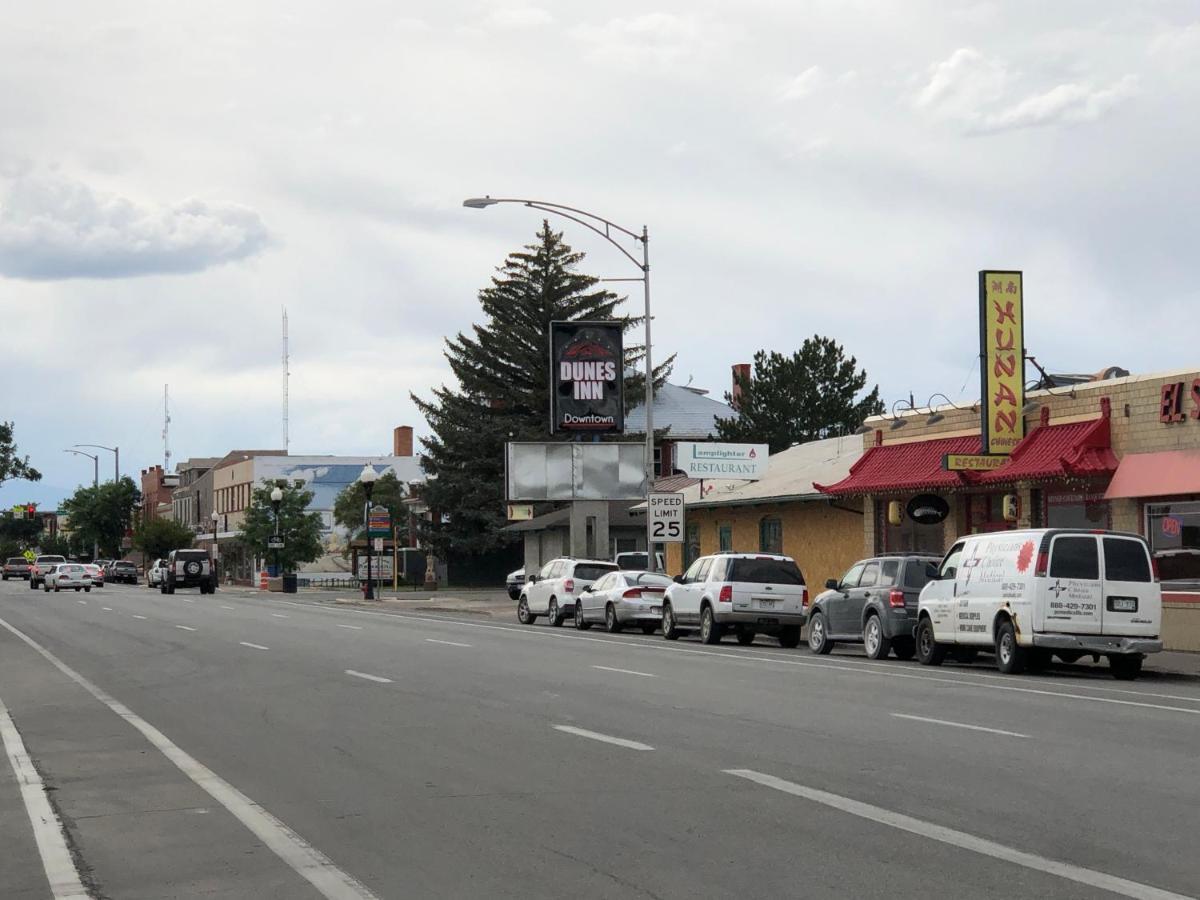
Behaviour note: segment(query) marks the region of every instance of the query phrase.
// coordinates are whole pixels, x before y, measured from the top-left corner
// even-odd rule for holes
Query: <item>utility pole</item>
[[[163,425],[162,434],[164,457],[164,473],[170,472],[170,465],[171,455],[169,441],[169,425],[171,420],[169,413],[169,406],[168,385],[164,383],[163,400]]]
[[[282,310],[282,441],[282,445],[285,455],[289,452],[289,374],[288,321],[286,306]]]

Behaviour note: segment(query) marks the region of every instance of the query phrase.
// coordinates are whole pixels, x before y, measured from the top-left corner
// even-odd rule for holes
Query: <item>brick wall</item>
[[[731,524],[734,552],[755,552],[759,550],[759,524],[764,517],[778,517],[782,522],[783,553],[794,558],[804,574],[811,596],[820,591],[826,579],[840,576],[855,561],[863,557],[863,514],[847,510],[859,507],[859,500],[838,501],[836,508],[825,501],[795,501],[791,503],[687,509],[687,523],[699,526],[701,554],[710,554],[719,551],[719,526]],[[681,544],[670,544],[667,551],[667,571],[672,574],[683,572]]]

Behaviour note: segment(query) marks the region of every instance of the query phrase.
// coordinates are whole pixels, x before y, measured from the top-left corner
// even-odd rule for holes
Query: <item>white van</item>
[[[939,665],[952,646],[968,655],[976,649],[994,649],[999,670],[1007,674],[1043,666],[1052,654],[1069,663],[1085,655],[1107,656],[1114,676],[1127,681],[1137,677],[1145,654],[1161,651],[1161,593],[1146,540],[1136,534],[1062,529],[1039,529],[975,535],[958,540],[943,559],[936,578],[929,581],[920,594],[915,635],[918,660],[925,665]]]

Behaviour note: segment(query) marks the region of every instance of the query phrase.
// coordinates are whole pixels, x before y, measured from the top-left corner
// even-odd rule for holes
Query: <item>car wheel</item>
[[[532,625],[536,618],[530,614],[527,598],[523,596],[518,600],[517,615],[519,623],[525,625]]]
[[[716,644],[720,642],[722,636],[721,631],[721,627],[715,620],[711,606],[705,604],[701,611],[700,638],[701,642],[705,644]]]
[[[78,592],[82,589],[80,587],[76,587],[73,589],[77,592]]]
[[[879,660],[886,659],[891,649],[891,641],[883,632],[883,628],[879,615],[870,615],[866,621],[863,631],[863,638],[866,655],[873,660]]]
[[[800,626],[791,625],[781,628],[778,638],[781,647],[790,649],[795,648],[799,645],[801,639]]]
[[[615,634],[621,632],[622,627],[617,618],[614,605],[611,603],[607,603],[605,611],[605,628],[607,632]]]
[[[575,627],[579,630],[588,630],[593,624],[585,621],[583,610],[582,602],[577,601],[575,606],[574,617]]]
[[[91,588],[92,587],[88,586],[84,588],[84,591],[85,593],[90,592]]]
[[[827,627],[824,614],[818,611],[811,615],[808,625],[808,642],[810,649],[814,654],[823,655],[830,653],[835,643],[828,638]]]
[[[550,624],[555,627],[561,627],[563,620],[556,599],[551,599],[548,610],[548,619]]]
[[[892,647],[893,652],[898,660],[906,661],[910,660],[914,657],[916,650],[914,641],[909,638],[893,640]]]
[[[939,666],[944,660],[946,653],[946,647],[936,642],[932,623],[929,618],[924,618],[919,623],[916,636],[915,645],[917,659],[922,665]]]
[[[1114,655],[1109,657],[1110,668],[1114,677],[1118,680],[1129,681],[1135,680],[1142,670],[1143,658],[1139,655]]]
[[[1017,642],[1014,626],[1010,620],[1004,620],[1000,625],[997,631],[995,646],[995,651],[997,667],[1002,674],[1018,674],[1025,670],[1026,656],[1024,649]]]
[[[676,640],[680,637],[680,632],[676,626],[672,608],[670,603],[666,602],[663,606],[663,611],[662,628],[664,639],[672,641]]]
[[[744,646],[752,644],[755,640],[756,634],[754,631],[747,629],[741,629],[736,632],[736,640],[738,644]]]

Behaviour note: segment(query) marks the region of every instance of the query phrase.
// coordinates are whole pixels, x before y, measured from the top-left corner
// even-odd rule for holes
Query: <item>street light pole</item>
[[[275,523],[274,536],[278,545],[280,516],[280,508],[283,497],[282,489],[277,485],[271,491],[270,497],[274,512],[274,525]],[[277,577],[282,577],[282,572],[280,568],[279,549],[277,545],[274,550]]]
[[[94,455],[80,450],[72,449],[64,449],[63,452],[67,452],[87,457],[93,460],[94,466],[94,475],[93,488],[98,487],[98,454]],[[98,541],[94,536],[93,547],[93,555],[92,559],[95,560],[98,556]]]
[[[119,454],[119,447],[108,447],[103,445],[87,444],[77,444],[73,447],[85,447],[106,450],[114,453],[114,482],[119,481],[120,477]]]
[[[515,198],[493,198],[487,196],[463,200],[463,207],[479,209],[502,203],[514,203],[569,219],[591,230],[605,239],[627,257],[642,273],[641,278],[619,279],[600,279],[604,281],[630,280],[643,282],[644,296],[646,434],[645,439],[645,469],[647,568],[653,571],[657,569],[649,512],[649,495],[653,488],[654,478],[654,447],[653,402],[654,396],[651,331],[650,270],[648,251],[648,228],[644,225],[640,234],[584,210],[550,202]],[[642,258],[640,262],[611,234],[615,230],[642,244]]]
[[[218,533],[217,528],[219,519],[219,515],[214,509],[211,514],[211,519],[213,532],[212,553],[212,577],[214,586],[218,583],[219,579],[218,574],[218,552],[217,537]]]
[[[358,480],[362,484],[365,496],[364,515],[367,569],[366,574],[366,590],[364,600],[376,600],[372,580],[372,562],[370,524],[370,509],[374,485],[380,476],[370,464],[365,464]]]

